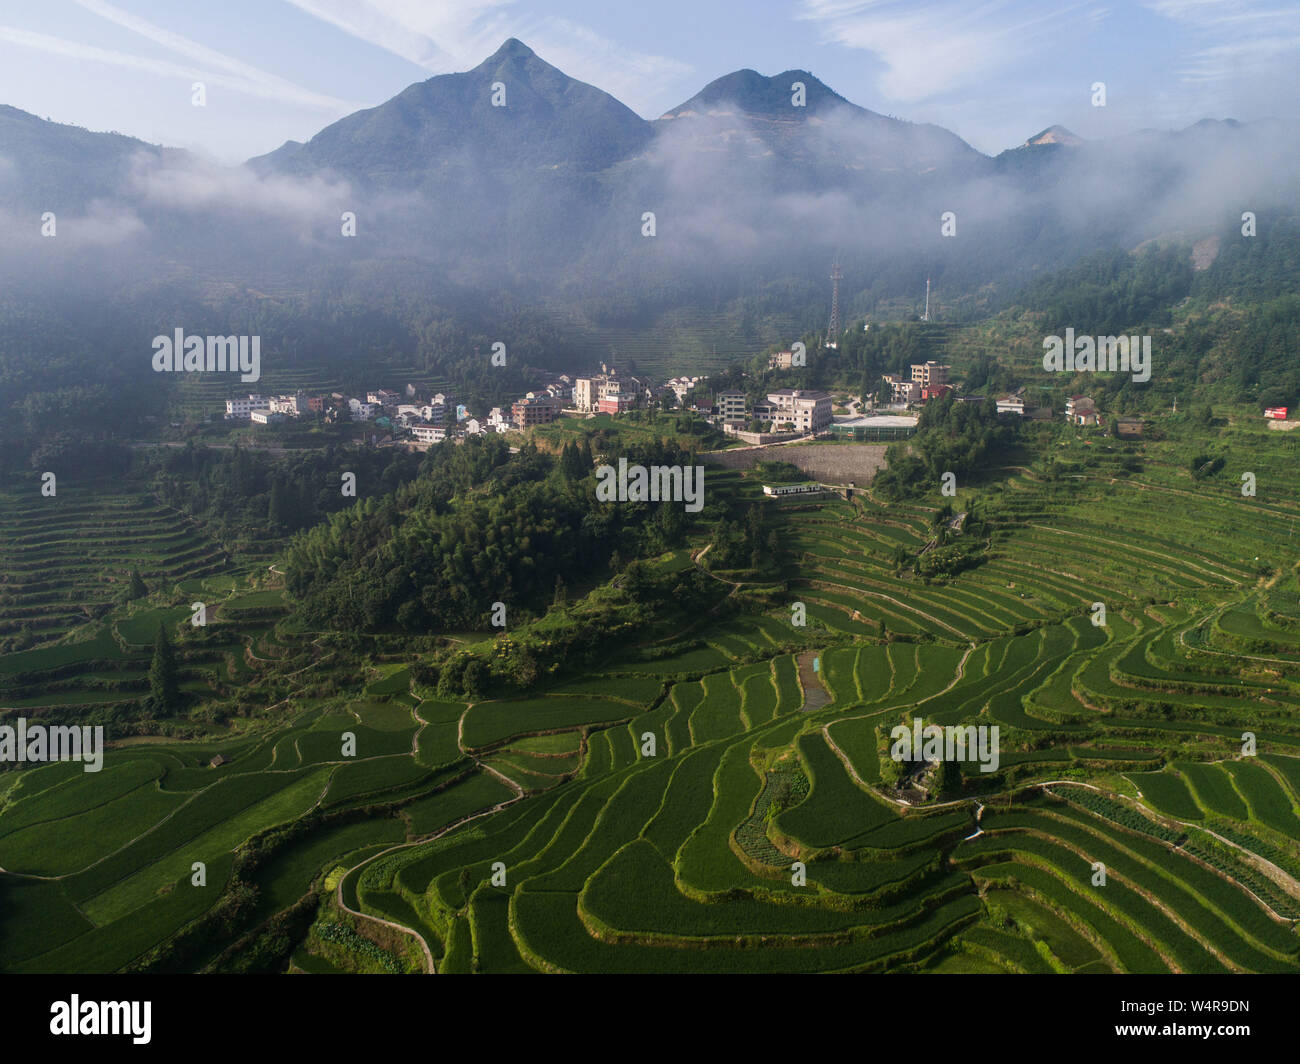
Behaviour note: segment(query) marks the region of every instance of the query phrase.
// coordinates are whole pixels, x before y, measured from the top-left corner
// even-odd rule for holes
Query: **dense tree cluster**
[[[381,499],[368,499],[294,538],[286,556],[287,587],[299,599],[299,610],[311,622],[367,630],[395,627],[407,631],[487,629],[495,602],[503,603],[513,620],[552,603],[558,581],[576,586],[605,571],[615,553],[626,559],[680,545],[688,523],[681,504],[641,502],[598,503],[592,459],[585,448],[571,443],[555,458],[527,445],[514,457],[501,437],[476,437],[459,446],[431,450],[431,467],[416,480]],[[646,465],[692,465],[691,456],[670,442],[624,444],[616,440],[602,459],[614,466],[620,457]]]
[[[978,476],[997,456],[1014,442],[1014,428],[999,420],[990,403],[959,403],[949,394],[926,404],[920,417],[916,436],[908,442],[891,444],[887,452],[888,467],[876,475],[872,488],[888,500],[935,492],[945,472],[955,474],[959,485]]]
[[[420,469],[428,465],[421,456],[406,451],[332,445],[320,450],[306,450],[279,458],[252,449],[217,449],[189,444],[183,448],[158,449],[146,461],[145,473],[151,477],[153,488],[163,502],[187,512],[224,537],[247,535],[278,537],[306,528],[353,504],[357,500],[342,493],[342,473],[355,473],[357,499],[384,495],[416,477]]]

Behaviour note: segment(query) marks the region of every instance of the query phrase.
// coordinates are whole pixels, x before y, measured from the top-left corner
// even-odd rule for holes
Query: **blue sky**
[[[273,149],[287,139],[304,140],[347,112],[381,103],[411,83],[441,73],[470,69],[513,35],[567,73],[609,91],[646,118],[656,117],[722,74],[747,66],[766,74],[805,68],[853,102],[881,113],[944,125],[984,152],[996,153],[1057,122],[1090,139],[1147,127],[1178,128],[1205,117],[1248,120],[1289,114],[1300,94],[1300,5],[1293,0],[1157,0],[1061,3],[1000,0],[657,0],[650,4],[605,0],[226,0],[216,4],[153,0],[0,0],[0,100],[46,118],[187,148],[230,163]],[[207,85],[207,107],[192,107],[190,85],[198,79]],[[1107,107],[1091,106],[1090,85],[1106,82]]]

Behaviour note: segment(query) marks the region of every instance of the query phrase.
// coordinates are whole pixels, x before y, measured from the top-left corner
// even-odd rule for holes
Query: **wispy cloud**
[[[1178,73],[1182,81],[1192,83],[1215,82],[1247,76],[1256,76],[1279,63],[1293,67],[1300,54],[1300,9],[1293,4],[1261,2],[1257,0],[1145,0],[1144,6],[1155,13],[1180,24],[1190,31],[1197,43],[1181,64]]]
[[[357,109],[357,104],[313,91],[207,47],[100,0],[74,0],[88,11],[148,39],[176,55],[181,62],[143,56],[13,27],[0,26],[0,41],[66,58],[103,63],[168,78],[201,82],[251,96],[341,114]]]
[[[979,3],[957,0],[921,5],[902,0],[802,0],[796,18],[819,24],[825,42],[874,53],[881,62],[880,89],[891,99],[909,102],[933,98],[975,86],[1024,59],[1038,44],[1061,34],[1062,24],[1079,16],[1096,18],[1103,14],[1093,4],[1078,3],[1040,8],[995,0]]]
[[[511,36],[524,40],[544,58],[571,75],[610,92],[635,109],[645,109],[664,90],[692,74],[690,65],[664,56],[633,51],[567,18],[524,14],[514,9],[513,0],[444,0],[433,4],[420,0],[286,0],[294,6],[356,38],[400,56],[434,74],[468,69],[478,64]]]

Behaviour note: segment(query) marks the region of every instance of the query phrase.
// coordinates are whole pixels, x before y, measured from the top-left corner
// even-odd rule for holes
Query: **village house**
[[[933,361],[927,361],[921,364],[912,364],[910,368],[912,381],[922,389],[936,387],[948,384],[950,366]]]
[[[910,403],[919,398],[921,386],[914,381],[906,380],[899,375],[893,374],[883,374],[882,379],[891,389],[891,403]]]
[[[226,419],[249,419],[252,412],[270,410],[270,400],[260,395],[251,394],[246,398],[226,400],[226,410],[225,415]]]
[[[438,443],[446,439],[447,433],[445,427],[432,425],[419,424],[412,426],[411,431],[413,437],[417,442],[426,443]]]
[[[554,397],[531,393],[512,404],[512,419],[516,428],[521,430],[537,425],[546,424],[556,419],[559,415],[563,406],[562,402]]]
[[[1078,395],[1067,398],[1064,416],[1068,423],[1079,426],[1090,425],[1095,425],[1099,423],[1099,416],[1093,400],[1087,396]]]

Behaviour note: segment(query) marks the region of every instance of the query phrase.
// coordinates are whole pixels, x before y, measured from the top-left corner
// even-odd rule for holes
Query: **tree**
[[[180,698],[177,663],[174,650],[163,627],[160,623],[157,633],[152,661],[149,672],[149,682],[152,699],[159,710],[168,715],[177,708]]]
[[[126,601],[134,601],[147,596],[149,592],[138,570],[132,570],[130,574],[128,587],[125,595]]]
[[[268,505],[268,522],[274,529],[286,529],[291,523],[291,511],[286,494],[278,478],[272,485]]]

